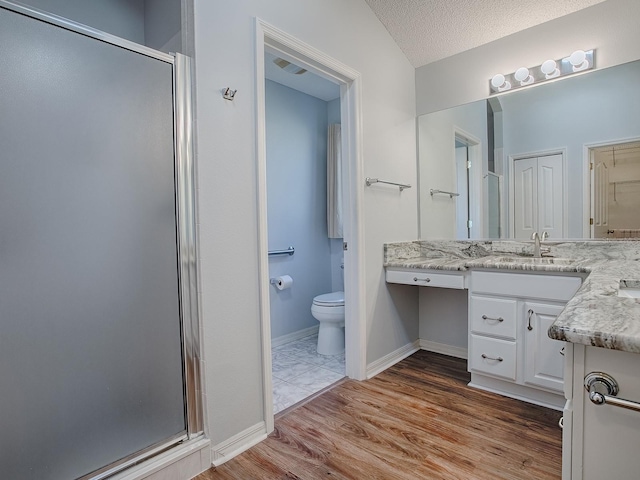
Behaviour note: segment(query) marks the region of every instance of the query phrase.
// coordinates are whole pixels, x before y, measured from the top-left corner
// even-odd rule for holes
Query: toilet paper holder
[[[270,278],[270,284],[274,285],[278,290],[285,290],[290,288],[293,284],[293,278],[288,275],[284,275],[273,278]]]

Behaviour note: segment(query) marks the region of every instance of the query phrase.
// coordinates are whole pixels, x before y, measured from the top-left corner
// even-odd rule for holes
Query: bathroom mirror
[[[572,238],[640,236],[640,223],[635,226],[640,199],[640,77],[640,60],[541,85],[418,117],[418,150],[420,233],[421,239],[440,238],[528,238],[533,231],[548,230],[551,239]]]

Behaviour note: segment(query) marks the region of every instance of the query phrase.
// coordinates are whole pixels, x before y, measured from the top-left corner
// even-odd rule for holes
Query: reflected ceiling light
[[[587,58],[586,52],[582,50],[576,50],[568,57],[569,61],[572,66],[572,71],[576,72],[585,70],[589,68],[589,62]]]
[[[514,74],[514,78],[519,82],[521,86],[525,86],[534,83],[534,79],[532,75],[530,75],[529,69],[525,67],[520,67]]]
[[[560,75],[560,71],[557,67],[557,61],[550,59],[542,63],[540,68],[541,72],[545,75],[545,79],[550,79],[558,77]]]
[[[511,89],[511,84],[508,82],[503,74],[497,74],[492,77],[491,84],[496,91],[501,92]]]
[[[523,67],[518,68],[514,73],[508,74],[497,74],[492,77],[490,81],[490,95],[492,95],[536,84],[570,75],[595,68],[595,50],[590,50],[586,51],[582,50],[577,50],[567,57],[560,60],[548,59],[540,65],[531,68]]]

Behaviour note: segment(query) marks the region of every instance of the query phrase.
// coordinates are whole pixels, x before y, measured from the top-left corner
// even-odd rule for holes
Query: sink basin
[[[618,292],[618,296],[625,298],[640,298],[640,282],[636,281],[620,280],[620,287]]]
[[[549,257],[544,257],[540,258],[534,257],[497,257],[492,260],[498,263],[528,264],[547,265],[570,265],[576,262],[572,259]]]

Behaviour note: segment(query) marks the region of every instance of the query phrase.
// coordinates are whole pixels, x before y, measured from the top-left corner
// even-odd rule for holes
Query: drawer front
[[[515,300],[503,299],[480,297],[472,295],[470,309],[470,328],[473,333],[484,334],[512,339],[516,339],[516,325],[517,305]]]
[[[395,283],[444,288],[464,289],[464,275],[453,273],[449,274],[445,273],[436,273],[429,271],[416,269],[411,271],[387,269],[386,274],[386,281],[389,283]]]
[[[476,372],[515,381],[516,379],[516,343],[513,341],[509,341],[479,336],[472,334],[470,339],[469,360],[469,370]]]
[[[569,301],[579,288],[582,282],[581,277],[532,274],[517,274],[513,273],[472,271],[471,276],[471,290],[475,293],[479,293],[529,298],[537,298],[558,301]]]

